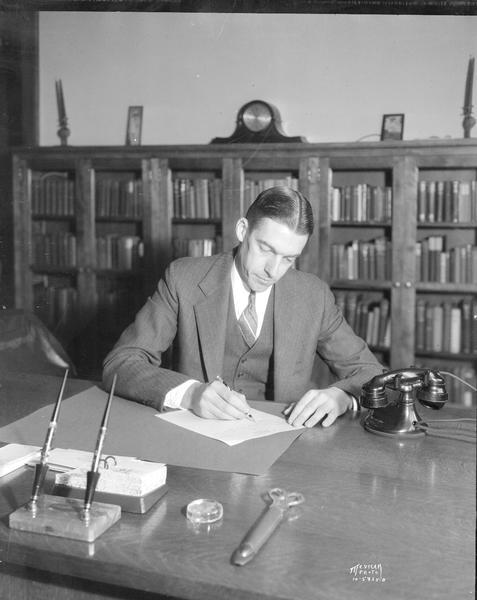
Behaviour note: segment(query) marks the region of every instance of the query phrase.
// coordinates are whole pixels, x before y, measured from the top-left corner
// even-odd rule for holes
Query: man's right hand
[[[211,419],[234,420],[243,419],[250,410],[249,406],[244,395],[229,389],[224,383],[217,379],[210,383],[193,383],[186,392],[181,402],[181,407],[190,410],[199,417]]]

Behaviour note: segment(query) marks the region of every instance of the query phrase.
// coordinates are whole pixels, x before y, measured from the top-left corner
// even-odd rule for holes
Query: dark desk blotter
[[[279,433],[232,446],[228,446],[222,442],[194,433],[155,417],[157,410],[115,396],[112,403],[108,428],[102,454],[124,455],[179,466],[259,475],[264,474],[279,457],[304,430]],[[54,447],[93,451],[95,447],[99,428],[107,399],[107,393],[94,386],[62,402],[58,425],[53,443]],[[53,410],[53,403],[0,429],[0,441],[26,444],[42,446]],[[253,402],[252,407],[276,414],[284,407],[271,402]]]

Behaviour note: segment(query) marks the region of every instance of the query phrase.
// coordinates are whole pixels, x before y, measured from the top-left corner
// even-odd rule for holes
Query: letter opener
[[[304,502],[305,498],[301,493],[295,492],[289,493],[282,489],[278,488],[273,488],[268,491],[268,495],[272,501],[266,512],[262,514],[249,531],[238,547],[232,555],[232,563],[239,566],[243,566],[253,559],[282,521],[291,507],[298,505]]]

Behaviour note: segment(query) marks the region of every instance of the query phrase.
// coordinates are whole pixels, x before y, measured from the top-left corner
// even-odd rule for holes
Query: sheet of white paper
[[[156,416],[166,421],[202,435],[221,441],[230,446],[236,445],[248,440],[267,436],[273,434],[298,429],[288,424],[284,418],[275,416],[259,410],[250,409],[255,421],[250,420],[246,418],[239,420],[228,420],[206,419],[198,417],[188,410],[181,410],[164,413],[157,413]]]

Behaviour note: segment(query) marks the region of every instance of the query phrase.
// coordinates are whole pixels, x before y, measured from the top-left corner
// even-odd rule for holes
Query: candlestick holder
[[[462,124],[464,131],[464,138],[470,138],[471,136],[471,130],[475,125],[477,120],[473,117],[471,112],[467,113],[469,114],[465,114]]]
[[[464,118],[462,123],[464,131],[464,138],[470,138],[471,129],[475,125],[476,121],[472,114],[472,110],[473,106],[472,101],[473,88],[474,70],[474,64],[475,60],[472,55],[469,59],[465,87],[463,111]]]
[[[60,127],[57,132],[58,137],[59,136],[62,147],[67,145],[67,139],[69,136],[71,132],[67,125],[67,118],[63,119],[59,122]]]
[[[55,82],[56,95],[58,111],[58,118],[59,128],[57,134],[60,138],[61,143],[62,147],[67,145],[67,139],[70,134],[70,130],[68,126],[62,83],[60,79]]]

